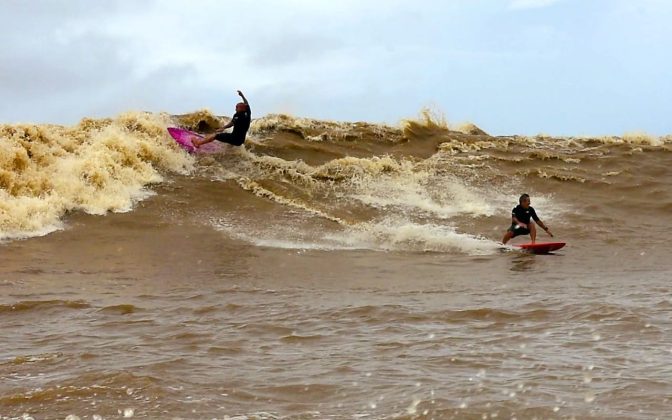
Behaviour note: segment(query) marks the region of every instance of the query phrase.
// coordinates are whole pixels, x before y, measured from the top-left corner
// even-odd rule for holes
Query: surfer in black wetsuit
[[[512,238],[521,235],[525,235],[529,234],[531,237],[531,242],[535,244],[536,238],[536,230],[535,223],[530,222],[532,219],[553,238],[553,235],[547,226],[540,220],[535,211],[530,205],[531,202],[529,194],[522,194],[519,199],[519,205],[512,210],[512,223],[506,232],[502,240],[503,244],[505,244]]]
[[[216,140],[236,146],[239,146],[243,144],[251,122],[251,112],[249,104],[242,92],[238,89],[237,93],[244,101],[236,104],[236,112],[229,123],[228,123],[216,132],[200,140],[195,139],[191,142],[197,148],[202,145]],[[233,131],[230,133],[223,131],[233,126]]]

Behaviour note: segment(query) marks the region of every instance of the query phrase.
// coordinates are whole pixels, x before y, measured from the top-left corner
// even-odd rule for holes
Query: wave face
[[[134,204],[150,195],[174,176],[192,174],[194,180],[207,180],[226,185],[233,201],[212,203],[226,211],[227,217],[211,220],[213,227],[241,240],[261,246],[330,249],[370,249],[412,251],[458,252],[481,254],[493,252],[520,193],[529,193],[540,216],[556,228],[581,220],[586,235],[626,225],[625,233],[641,234],[647,223],[665,219],[672,208],[669,162],[672,138],[633,133],[618,137],[490,136],[471,123],[455,129],[426,111],[416,120],[406,120],[398,128],[378,124],[323,121],[273,114],[253,121],[246,146],[211,155],[187,155],[167,136],[166,127],[176,125],[205,132],[219,128],[226,120],[203,110],[188,115],[170,116],[162,114],[130,113],[111,119],[85,119],[72,128],[52,125],[2,125],[0,131],[3,147],[0,157],[0,237],[10,239],[41,235],[62,228],[69,213],[78,211],[96,215],[133,210]],[[241,212],[237,204],[254,197],[264,204]],[[212,201],[211,194],[195,199]]]
[[[193,158],[183,153],[165,138],[165,130],[170,118],[160,115],[130,113],[114,119],[84,119],[74,127],[20,124],[0,126],[0,140],[2,144],[0,155],[0,238],[5,239],[43,235],[62,227],[63,218],[68,212],[77,211],[100,215],[110,212],[130,211],[135,203],[149,194],[148,185],[163,182],[167,173],[187,173],[193,166]]]

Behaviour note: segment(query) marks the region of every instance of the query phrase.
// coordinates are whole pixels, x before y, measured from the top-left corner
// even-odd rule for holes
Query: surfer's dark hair
[[[519,204],[522,204],[522,201],[530,197],[529,194],[525,193],[521,195],[519,199]]]

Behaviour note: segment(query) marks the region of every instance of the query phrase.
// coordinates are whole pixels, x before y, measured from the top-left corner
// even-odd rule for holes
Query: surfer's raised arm
[[[249,106],[248,100],[246,99],[243,93],[239,90],[237,90],[238,95],[240,96],[245,104]]]

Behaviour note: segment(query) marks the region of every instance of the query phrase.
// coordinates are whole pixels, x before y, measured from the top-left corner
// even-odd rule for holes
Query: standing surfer
[[[536,238],[536,230],[535,223],[530,222],[532,219],[553,238],[553,235],[547,226],[540,220],[535,211],[530,205],[531,202],[529,194],[522,194],[519,199],[519,204],[512,211],[512,223],[506,232],[502,240],[503,244],[505,244],[512,238],[521,235],[525,235],[529,234],[531,237],[531,242],[535,244]]]
[[[242,92],[238,89],[237,93],[242,98],[243,102],[237,103],[235,109],[236,111],[230,122],[214,133],[205,137],[202,139],[196,139],[192,140],[192,144],[197,148],[204,144],[217,140],[226,143],[236,146],[240,146],[244,143],[251,121],[251,112],[249,104]],[[230,133],[223,131],[233,126],[233,131]]]

